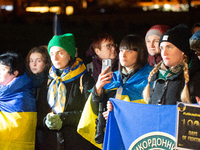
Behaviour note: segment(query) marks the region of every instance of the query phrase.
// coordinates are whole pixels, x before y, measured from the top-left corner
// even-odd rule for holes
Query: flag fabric
[[[81,118],[78,125],[77,130],[78,133],[87,140],[91,142],[92,144],[101,149],[102,149],[103,145],[101,144],[96,143],[95,139],[96,125],[95,121],[98,117],[98,110],[96,105],[92,101],[92,92],[89,96],[84,108],[83,112],[82,113]]]
[[[57,13],[56,12],[53,18],[53,35],[62,35],[62,30],[60,25],[60,21],[59,21]]]
[[[121,80],[121,76],[119,71],[115,71],[113,74],[113,78],[112,78],[110,83],[105,85],[104,88],[107,92],[109,92],[113,90],[117,90],[116,95],[117,98],[124,101],[142,103],[147,103],[143,100],[142,96],[142,92],[145,86],[147,85],[148,81],[147,79],[150,71],[152,70],[152,66],[148,64],[147,64],[142,68],[130,78],[127,80],[125,84],[122,84]],[[102,149],[102,144],[100,144],[96,143],[95,139],[96,125],[95,121],[98,117],[98,106],[93,103],[91,93],[87,101],[83,110],[83,112],[80,119],[77,131],[81,135],[86,139],[96,146]],[[117,92],[120,91],[117,89],[121,89],[121,92]]]
[[[32,94],[31,87],[31,82],[27,75],[25,73],[24,75],[17,77],[11,84],[7,85],[1,85],[0,88],[0,143],[0,149],[3,150],[34,150],[35,148],[35,135],[37,119],[36,107],[36,103],[35,99]]]
[[[111,98],[110,99],[113,105],[113,111],[110,112],[108,118],[106,128],[103,145],[103,150],[135,150],[166,149],[173,149],[175,146],[176,123],[177,109],[176,105],[154,105],[146,104],[132,103]]]
[[[115,98],[126,101],[132,102],[143,103],[147,103],[143,100],[142,93],[145,87],[148,83],[148,76],[152,69],[152,65],[151,67],[148,63],[138,71],[127,80],[124,84],[122,82],[120,70],[113,72],[113,77],[111,80],[111,82],[105,85],[104,88],[107,92],[114,90],[117,90],[116,96]],[[116,89],[121,89],[121,92],[117,92],[120,91]]]

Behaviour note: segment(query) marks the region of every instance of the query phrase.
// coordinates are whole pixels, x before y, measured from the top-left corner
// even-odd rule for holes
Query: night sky
[[[138,11],[140,12],[122,13],[96,14],[88,14],[80,15],[82,14],[68,16],[64,15],[58,15],[60,22],[62,33],[73,33],[75,38],[76,46],[78,49],[79,57],[83,59],[86,63],[90,60],[85,57],[85,52],[89,47],[94,37],[101,33],[108,33],[114,37],[115,43],[119,44],[122,38],[128,34],[138,34],[143,37],[144,37],[148,29],[152,26],[156,24],[164,24],[169,25],[172,27],[177,25],[180,23],[184,23],[190,27],[195,23],[200,21],[200,10],[197,11],[176,13],[172,12],[159,12],[155,11],[147,12]],[[30,49],[36,46],[43,45],[47,45],[49,41],[53,35],[53,18],[54,14],[51,13],[41,14],[30,13],[19,17],[7,16],[0,16],[0,53],[7,51],[17,51],[21,53],[25,57]]]

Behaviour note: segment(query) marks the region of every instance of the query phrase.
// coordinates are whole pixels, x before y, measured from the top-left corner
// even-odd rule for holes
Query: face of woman
[[[117,47],[113,46],[115,45],[113,41],[104,40],[103,42],[102,40],[101,47],[100,49],[96,48],[95,51],[95,52],[99,58],[104,59],[115,59],[117,55],[117,53],[115,49]]]
[[[37,52],[35,52],[31,54],[30,57],[29,63],[29,67],[33,74],[38,74],[42,72],[45,66],[44,59],[41,53]]]
[[[0,64],[0,85],[8,85],[15,77],[16,79],[16,76],[12,74],[9,73],[10,69],[9,67],[4,65]]]
[[[63,49],[57,46],[54,46],[50,48],[50,57],[52,62],[56,69],[64,70],[65,69],[68,67],[70,59],[71,58],[67,51],[66,51]]]
[[[176,46],[169,42],[161,42],[160,47],[161,51],[161,55],[163,59],[164,64],[169,67],[173,67],[177,65],[181,62],[183,61],[183,55],[184,53],[176,47]]]
[[[134,66],[136,62],[137,58],[138,52],[133,50],[128,50],[120,49],[119,57],[120,63],[127,71],[131,70]]]
[[[160,54],[159,42],[160,38],[154,35],[149,35],[146,40],[146,44],[148,52],[148,53],[152,56],[159,54]]]

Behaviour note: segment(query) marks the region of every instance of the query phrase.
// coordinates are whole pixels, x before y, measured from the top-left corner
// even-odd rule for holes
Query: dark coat
[[[183,71],[175,75],[170,76],[166,81],[162,79],[158,79],[158,72],[156,73],[152,76],[151,80],[153,83],[150,94],[150,99],[149,104],[163,104],[170,105],[177,104],[178,101],[181,101],[180,96],[185,84],[185,80],[184,78]],[[196,103],[196,99],[195,98],[196,96],[200,97],[200,73],[200,63],[197,57],[194,55],[191,63],[192,63],[190,68],[189,71],[189,76],[190,80],[189,82],[189,86],[190,100],[191,98],[192,103]]]
[[[77,79],[71,82],[65,84],[67,92],[66,97],[66,102],[64,112],[59,114],[61,119],[63,122],[62,127],[59,131],[55,130],[52,130],[48,129],[44,122],[45,122],[45,119],[46,115],[52,111],[47,101],[47,92],[51,81],[50,78],[47,85],[47,78],[45,84],[40,88],[42,89],[39,94],[38,105],[38,127],[42,132],[43,135],[40,140],[40,146],[42,150],[58,150],[61,144],[59,143],[57,139],[64,139],[64,149],[73,150],[91,150],[96,148],[96,147],[86,140],[80,135],[77,132],[77,126],[79,122],[80,117],[86,101],[90,93],[87,91],[93,87],[95,83],[92,77],[87,73],[83,75],[82,82],[84,89],[82,95],[79,88],[80,84],[80,78]]]

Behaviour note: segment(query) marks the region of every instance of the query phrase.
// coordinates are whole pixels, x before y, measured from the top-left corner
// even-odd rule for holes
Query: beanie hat
[[[145,37],[145,41],[146,41],[148,36],[150,35],[154,35],[160,38],[162,35],[163,34],[168,30],[170,29],[170,26],[166,25],[155,25],[151,27],[147,32]]]
[[[189,39],[191,36],[191,32],[188,27],[184,24],[178,24],[180,25],[176,26],[170,30],[169,30],[162,35],[159,41],[159,48],[162,41],[163,42],[169,42],[176,46],[177,48],[183,52],[184,52],[185,55],[189,56],[190,52],[191,52],[189,43]]]
[[[68,34],[58,35],[54,35],[52,39],[49,41],[48,48],[48,53],[50,53],[50,48],[53,46],[57,46],[63,49],[68,52],[70,56],[71,56],[74,60],[76,51],[75,44],[74,35],[71,33],[66,33]]]
[[[193,35],[189,40],[190,44],[190,48],[195,51],[199,53],[200,53],[200,30],[195,33]]]

